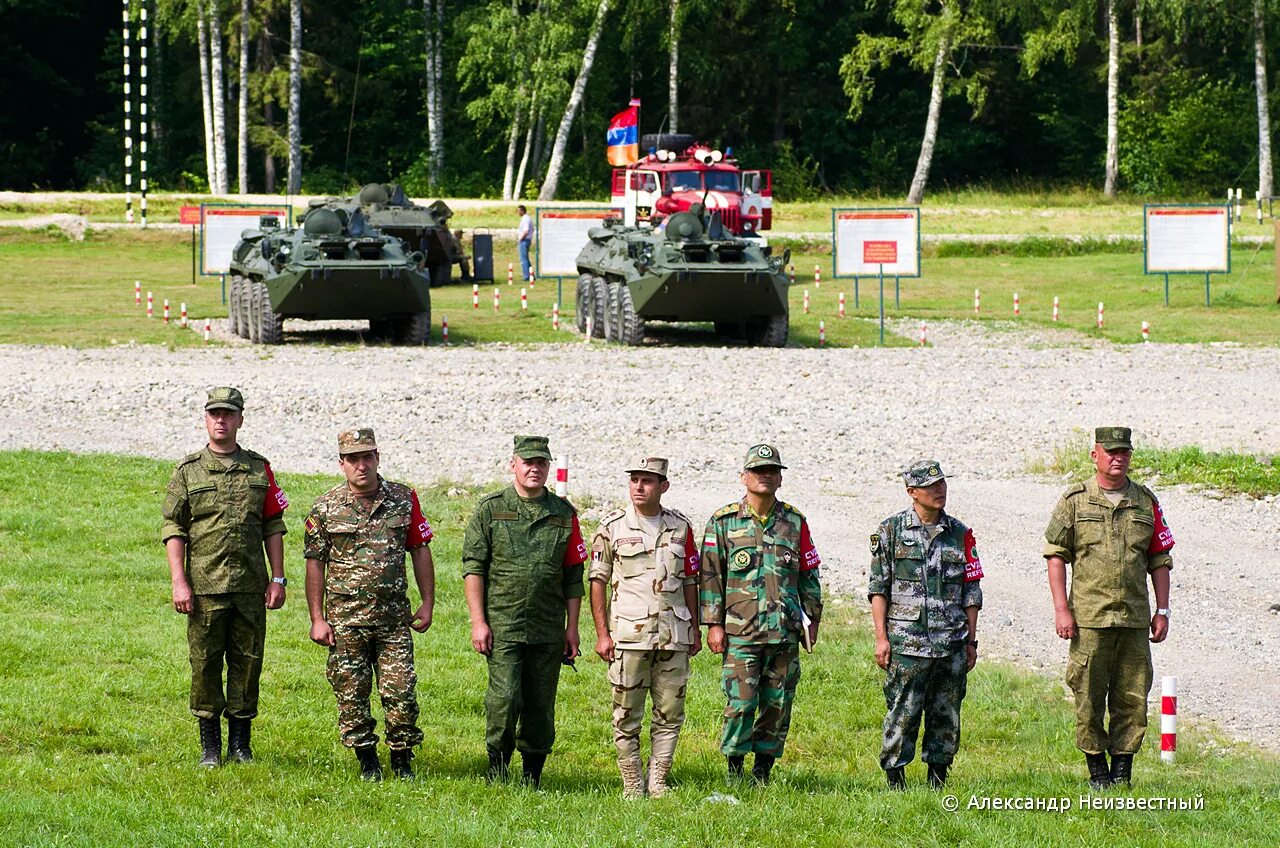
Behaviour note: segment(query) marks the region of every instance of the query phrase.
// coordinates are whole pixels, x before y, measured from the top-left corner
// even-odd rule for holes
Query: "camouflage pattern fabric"
[[[619,758],[628,758],[640,755],[640,741],[646,696],[652,696],[652,712],[650,732],[652,756],[672,757],[685,716],[685,700],[689,669],[689,658],[687,650],[619,650],[609,667],[608,678],[613,688],[613,720],[615,744]]]
[[[722,687],[727,699],[720,749],[725,756],[739,756],[753,752],[778,758],[782,756],[791,720],[793,700],[800,677],[799,646],[795,643],[751,644],[731,641],[726,647],[722,669]]]
[[[187,631],[192,679],[190,698],[190,711],[199,718],[218,719],[225,711],[229,716],[252,720],[258,713],[259,680],[262,667],[266,625],[266,610],[262,593],[193,594],[191,611],[187,617]],[[222,692],[224,657],[226,666],[226,693]]]
[[[563,651],[563,639],[554,643],[527,643],[495,640],[488,661],[488,686],[484,700],[486,715],[486,746],[489,751],[509,754],[518,748],[522,753],[550,754],[555,738],[555,703]]]
[[[1076,745],[1083,753],[1134,754],[1140,749],[1147,725],[1147,697],[1154,679],[1147,628],[1100,628],[1081,627],[1071,642],[1065,681],[1076,697]],[[1110,731],[1103,724],[1109,709]]]
[[[884,722],[880,764],[885,770],[907,765],[914,759],[917,736],[922,716],[925,724],[922,756],[923,762],[940,765],[951,763],[959,746],[961,705],[967,691],[966,652],[962,646],[950,654],[939,657],[922,657],[893,653],[884,684],[887,712]]]
[[[407,626],[349,626],[338,624],[333,626],[335,645],[328,648],[327,677],[336,695],[341,742],[349,748],[377,745],[376,724],[370,710],[370,697],[376,672],[378,692],[385,715],[385,738],[390,749],[408,749],[421,743],[423,735],[417,726],[419,708],[416,696],[417,679],[414,661],[412,634]]]

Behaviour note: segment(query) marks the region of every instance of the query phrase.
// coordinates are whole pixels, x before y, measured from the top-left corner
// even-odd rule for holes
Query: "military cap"
[[[243,411],[244,401],[242,393],[233,387],[216,387],[208,391],[205,410],[218,409],[228,409],[236,411]]]
[[[1095,429],[1095,442],[1107,450],[1124,449],[1132,450],[1131,429],[1124,427],[1100,427]]]
[[[368,452],[378,450],[374,432],[371,428],[359,428],[341,431],[338,436],[338,451],[340,455]]]
[[[926,487],[946,478],[937,460],[928,459],[917,459],[904,466],[901,473],[907,487]]]
[[[634,472],[645,472],[654,474],[665,479],[668,475],[668,467],[669,463],[666,458],[656,457],[641,457],[632,461],[624,470],[629,473]]]
[[[773,446],[766,444],[757,444],[747,451],[744,461],[743,469],[747,470],[759,467],[776,467],[785,470],[779,451]]]
[[[549,461],[553,459],[548,447],[548,437],[540,436],[516,435],[514,439],[514,454],[524,459],[542,458]]]

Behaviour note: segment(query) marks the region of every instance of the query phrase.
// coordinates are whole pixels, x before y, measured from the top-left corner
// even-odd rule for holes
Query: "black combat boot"
[[[939,764],[927,763],[928,778],[928,782],[931,788],[936,789],[942,789],[945,785],[949,768],[949,764]]]
[[[220,718],[198,718],[200,739],[202,750],[202,756],[199,762],[199,766],[205,768],[215,768],[220,766],[222,762],[222,745],[221,722]]]
[[[536,790],[540,788],[540,781],[547,754],[522,753],[522,781]]]
[[[505,753],[489,749],[488,752],[488,768],[486,776],[487,782],[503,781],[507,778],[511,756],[510,752]]]
[[[745,757],[742,755],[733,755],[727,756],[728,772],[728,776],[730,780],[737,780],[742,778],[744,774],[744,765]]]
[[[1110,785],[1122,785],[1128,788],[1131,784],[1133,754],[1113,754],[1110,775]]]
[[[905,777],[905,772],[903,767],[893,767],[885,770],[888,785],[891,790],[905,790],[906,786]]]
[[[392,773],[397,777],[403,779],[413,779],[414,773],[411,764],[413,757],[413,751],[410,749],[392,749],[390,752],[390,763]]]
[[[1086,761],[1089,773],[1089,784],[1091,789],[1096,791],[1106,789],[1112,785],[1113,779],[1105,753],[1091,754],[1086,754]]]
[[[773,756],[757,753],[755,756],[751,773],[754,781],[762,785],[768,784],[770,780],[771,771],[776,760]]]
[[[372,782],[380,782],[383,778],[383,771],[377,755],[376,745],[361,746],[354,749],[361,769],[361,779]]]
[[[251,749],[251,720],[228,716],[228,744],[227,757],[230,762],[249,763],[253,761],[253,755]]]

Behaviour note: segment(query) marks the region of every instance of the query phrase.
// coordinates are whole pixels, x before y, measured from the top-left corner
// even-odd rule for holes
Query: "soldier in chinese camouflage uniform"
[[[682,514],[662,506],[661,497],[669,488],[667,459],[644,456],[628,465],[630,506],[611,512],[602,519],[591,544],[591,608],[597,635],[596,653],[609,664],[609,679],[612,686],[614,735],[625,798],[664,796],[677,741],[684,719],[689,660],[702,646],[694,612],[697,608],[697,577],[699,558],[691,524]],[[652,693],[651,754],[646,784],[640,753],[640,739],[645,700]]]
[[[1071,642],[1065,680],[1076,696],[1076,745],[1085,755],[1092,788],[1130,783],[1133,756],[1141,746],[1147,723],[1147,698],[1153,678],[1150,644],[1164,641],[1168,632],[1170,574],[1174,541],[1153,491],[1127,478],[1132,454],[1131,429],[1122,427],[1097,427],[1091,456],[1097,473],[1087,482],[1070,487],[1058,501],[1048,525],[1044,552],[1055,609],[1056,635]],[[1151,615],[1147,586],[1148,577],[1156,595],[1156,613]],[[1071,563],[1070,594],[1066,584],[1066,564]]]
[[[385,731],[393,773],[402,778],[412,778],[412,750],[424,737],[419,729],[412,631],[424,632],[431,626],[434,601],[434,570],[429,544],[433,535],[413,488],[384,480],[378,473],[380,455],[373,430],[366,428],[340,432],[338,439],[339,466],[346,480],[317,499],[305,522],[306,591],[311,622],[310,639],[329,649],[327,676],[337,698],[339,728],[343,745],[355,751],[364,780],[381,780],[382,774],[376,750],[378,740],[369,705],[374,676],[385,715]],[[411,559],[422,603],[416,612],[411,612],[405,569],[406,552]]]
[[[961,705],[966,693],[967,675],[977,660],[977,620],[982,601],[980,582],[983,575],[973,532],[945,511],[948,484],[937,461],[917,460],[901,471],[913,506],[886,519],[870,538],[871,562],[868,591],[875,634],[875,660],[886,673],[884,688],[887,708],[880,761],[891,788],[905,788],[905,766],[912,761],[922,716],[924,720],[923,761],[927,764],[929,785],[941,789],[959,745]]]
[[[722,683],[727,699],[721,745],[731,778],[742,777],[745,755],[754,751],[753,779],[767,783],[774,763],[783,753],[796,687],[800,678],[799,647],[802,640],[810,650],[816,640],[822,607],[819,573],[820,558],[812,541],[807,521],[798,510],[776,498],[784,467],[776,447],[760,443],[747,450],[741,479],[746,491],[742,500],[722,507],[709,519],[704,536],[700,577],[700,619],[708,627],[707,644],[711,652],[723,654]]]
[[[190,708],[199,721],[203,768],[221,765],[221,715],[226,712],[228,724],[228,760],[251,762],[251,722],[257,715],[267,610],[280,608],[285,600],[283,537],[285,530],[283,514],[288,504],[265,457],[237,445],[237,433],[243,423],[244,398],[236,388],[221,387],[209,390],[203,414],[209,441],[204,449],[186,456],[173,472],[165,493],[162,535],[170,571],[173,606],[177,612],[187,615],[189,656],[192,673]],[[223,695],[223,660],[226,664],[226,691]]]
[[[576,511],[568,501],[547,490],[545,485],[551,457],[546,436],[516,436],[511,461],[512,485],[480,499],[463,535],[463,573],[473,649],[487,658],[488,686],[485,697],[488,772],[490,780],[505,779],[513,750],[521,750],[523,779],[536,789],[555,738],[555,705],[561,662],[570,664],[579,655],[579,621],[586,551]]]

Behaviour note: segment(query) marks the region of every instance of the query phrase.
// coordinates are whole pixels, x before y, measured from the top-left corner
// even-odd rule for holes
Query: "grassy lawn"
[[[1071,710],[1058,680],[1035,677],[1005,665],[980,662],[970,682],[963,742],[949,789],[961,810],[947,813],[943,796],[923,788],[923,767],[913,763],[906,794],[888,794],[877,761],[883,702],[861,599],[831,603],[818,652],[806,658],[788,750],[767,790],[725,784],[718,748],[720,696],[716,658],[708,653],[694,659],[686,726],[675,763],[678,787],[667,800],[624,804],[614,761],[604,666],[585,657],[561,679],[557,743],[540,792],[482,782],[484,663],[471,652],[458,570],[462,529],[475,496],[447,497],[442,486],[422,490],[424,507],[436,530],[437,611],[432,631],[416,640],[425,741],[415,782],[366,785],[356,779],[354,758],[338,744],[333,698],[324,677],[324,651],[308,642],[300,553],[300,522],[312,500],[336,481],[325,477],[279,475],[290,497],[287,567],[292,583],[286,608],[270,615],[260,717],[255,726],[256,763],[206,772],[196,769],[196,727],[187,710],[185,626],[169,605],[167,572],[156,534],[168,463],[103,455],[13,452],[0,454],[0,774],[0,845],[405,845],[681,845],[790,843],[804,845],[1276,845],[1277,762],[1183,724],[1176,767],[1156,764],[1157,723],[1137,761],[1135,789],[1104,796],[1119,801],[1203,798],[1203,810],[1080,810],[1083,762],[1073,747]],[[1070,812],[968,808],[983,799],[1069,799]]]

